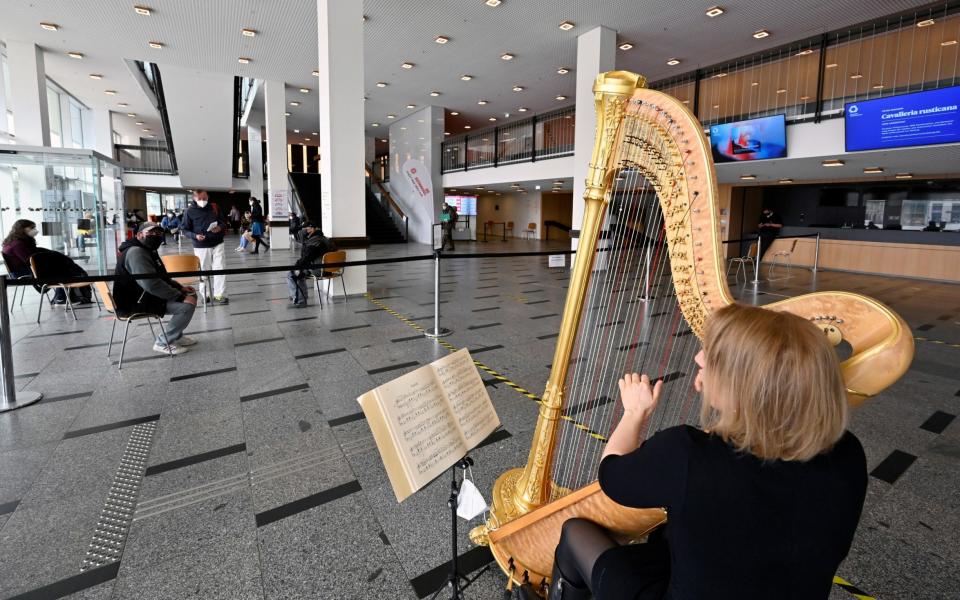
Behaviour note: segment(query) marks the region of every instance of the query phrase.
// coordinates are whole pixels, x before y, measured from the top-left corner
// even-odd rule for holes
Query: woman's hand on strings
[[[653,387],[647,374],[641,375],[633,373],[624,375],[618,382],[625,415],[630,414],[644,419],[651,413],[658,403],[662,388],[662,381],[658,381]]]

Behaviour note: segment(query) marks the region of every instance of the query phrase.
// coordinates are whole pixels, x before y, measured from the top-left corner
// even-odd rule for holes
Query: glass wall
[[[88,151],[71,152],[55,151],[43,152],[23,151],[0,154],[0,229],[6,234],[17,219],[27,219],[37,224],[40,234],[37,239],[38,245],[70,256],[90,273],[105,273],[115,265],[117,247],[126,235],[123,214],[123,188],[119,166]]]

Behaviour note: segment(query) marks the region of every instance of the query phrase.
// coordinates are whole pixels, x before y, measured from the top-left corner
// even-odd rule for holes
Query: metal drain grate
[[[157,422],[152,421],[134,426],[107,497],[85,557],[80,568],[81,572],[114,562],[120,559],[137,502],[137,497],[143,478]]]

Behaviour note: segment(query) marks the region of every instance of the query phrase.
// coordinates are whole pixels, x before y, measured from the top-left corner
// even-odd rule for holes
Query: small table
[[[502,241],[506,242],[507,240],[505,232],[506,230],[506,222],[485,222],[484,224],[483,233],[484,237],[483,241],[487,243],[487,235],[488,229],[492,231],[493,227],[498,225],[501,226],[502,234]]]

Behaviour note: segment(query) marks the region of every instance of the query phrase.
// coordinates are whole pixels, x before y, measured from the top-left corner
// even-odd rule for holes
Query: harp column
[[[363,3],[353,0],[317,0],[318,46],[318,68],[317,89],[319,117],[322,228],[325,235],[338,240],[338,245],[347,250],[347,261],[366,260],[366,219],[364,161],[365,157],[363,39]],[[344,277],[348,295],[366,293],[366,266],[355,266],[344,270]],[[338,294],[335,285],[332,293]]]
[[[578,36],[576,75],[576,111],[577,125],[575,129],[573,199],[573,207],[572,222],[574,229],[581,230],[585,207],[584,196],[586,189],[584,174],[588,174],[594,147],[596,123],[594,85],[598,74],[615,70],[616,54],[616,31],[601,25]],[[572,250],[576,249],[579,243],[579,236],[571,240]]]

